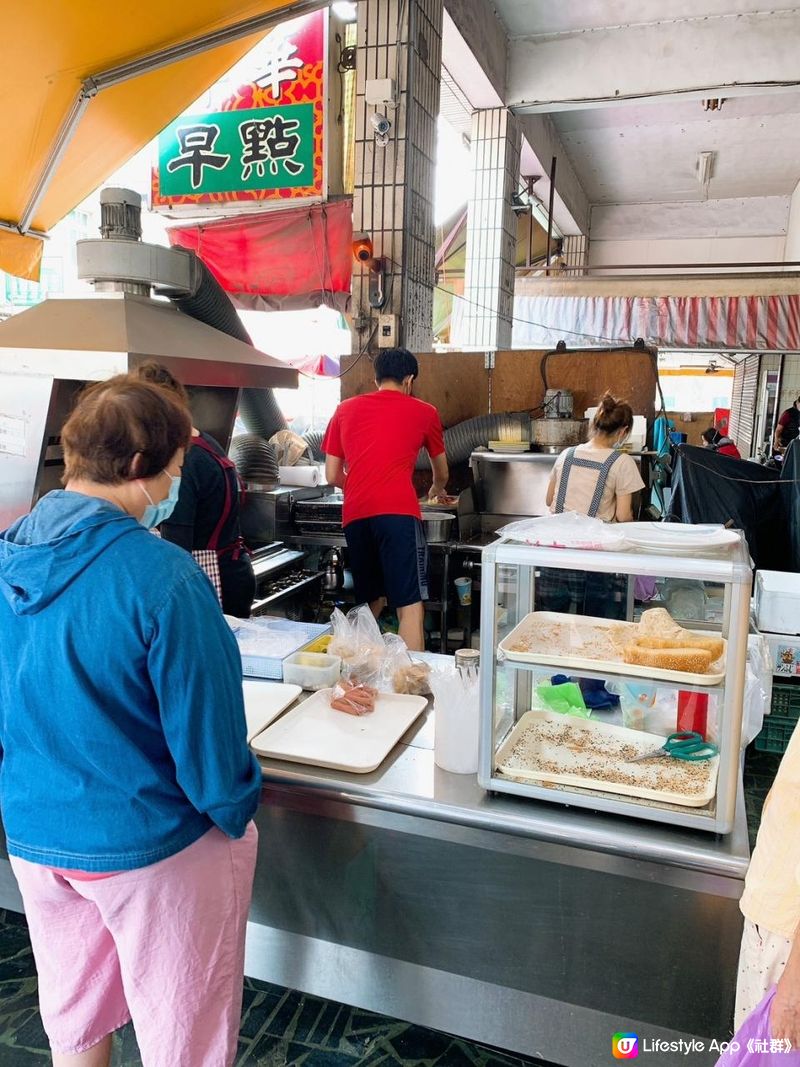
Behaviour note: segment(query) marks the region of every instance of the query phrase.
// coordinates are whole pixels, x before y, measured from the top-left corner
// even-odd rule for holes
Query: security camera
[[[370,121],[376,133],[379,137],[386,137],[391,129],[391,121],[386,115],[376,112],[370,116]]]

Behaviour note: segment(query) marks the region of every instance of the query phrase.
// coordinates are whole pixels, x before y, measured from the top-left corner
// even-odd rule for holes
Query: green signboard
[[[159,135],[159,189],[162,197],[177,197],[195,194],[210,194],[310,186],[314,177],[314,105],[309,103],[220,112],[195,116],[184,116],[172,123]]]

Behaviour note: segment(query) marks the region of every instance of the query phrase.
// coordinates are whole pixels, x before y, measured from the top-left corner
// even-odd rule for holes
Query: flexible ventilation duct
[[[503,413],[481,416],[466,420],[446,430],[444,434],[445,451],[449,465],[453,467],[466,463],[474,450],[479,447],[486,447],[489,441],[506,439],[511,440],[530,439],[531,420],[529,415],[524,413]],[[416,469],[426,469],[429,465],[428,453],[423,450],[417,460]]]
[[[241,478],[246,482],[277,483],[279,479],[279,467],[275,448],[257,433],[249,433],[233,437],[230,449],[230,455]]]
[[[237,339],[252,345],[252,340],[228,296],[203,262],[197,257],[195,261],[199,275],[199,282],[194,293],[189,296],[172,298],[176,307],[184,313]],[[248,431],[268,439],[280,430],[288,426],[271,389],[243,389],[240,407],[241,417]]]
[[[324,432],[308,430],[302,435],[307,444],[313,458],[316,462],[322,462],[325,456],[321,446],[325,436]]]

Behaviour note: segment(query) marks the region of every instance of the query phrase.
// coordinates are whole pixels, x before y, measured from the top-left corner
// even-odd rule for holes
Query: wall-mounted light
[[[373,257],[373,243],[371,237],[365,232],[353,233],[352,246],[353,255],[356,261],[365,264],[370,262]]]
[[[712,176],[713,167],[716,153],[712,151],[705,151],[698,154],[696,166],[698,182],[704,187],[708,184]]]

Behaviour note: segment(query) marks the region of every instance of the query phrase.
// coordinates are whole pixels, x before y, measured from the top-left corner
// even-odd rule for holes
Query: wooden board
[[[587,408],[595,406],[606,389],[630,403],[635,414],[642,414],[651,422],[654,416],[655,381],[650,354],[626,350],[599,353],[588,350],[550,355],[547,364],[548,386],[568,389],[574,394],[574,409],[580,418]],[[482,352],[455,352],[451,353],[417,353],[420,374],[415,386],[415,395],[438,408],[444,427],[450,427],[469,418],[488,414],[489,377]],[[497,413],[534,410],[542,404],[545,395],[540,366],[545,353],[540,350],[498,351],[492,376],[492,410]],[[372,361],[365,355],[354,369],[342,377],[342,399],[375,389]]]

